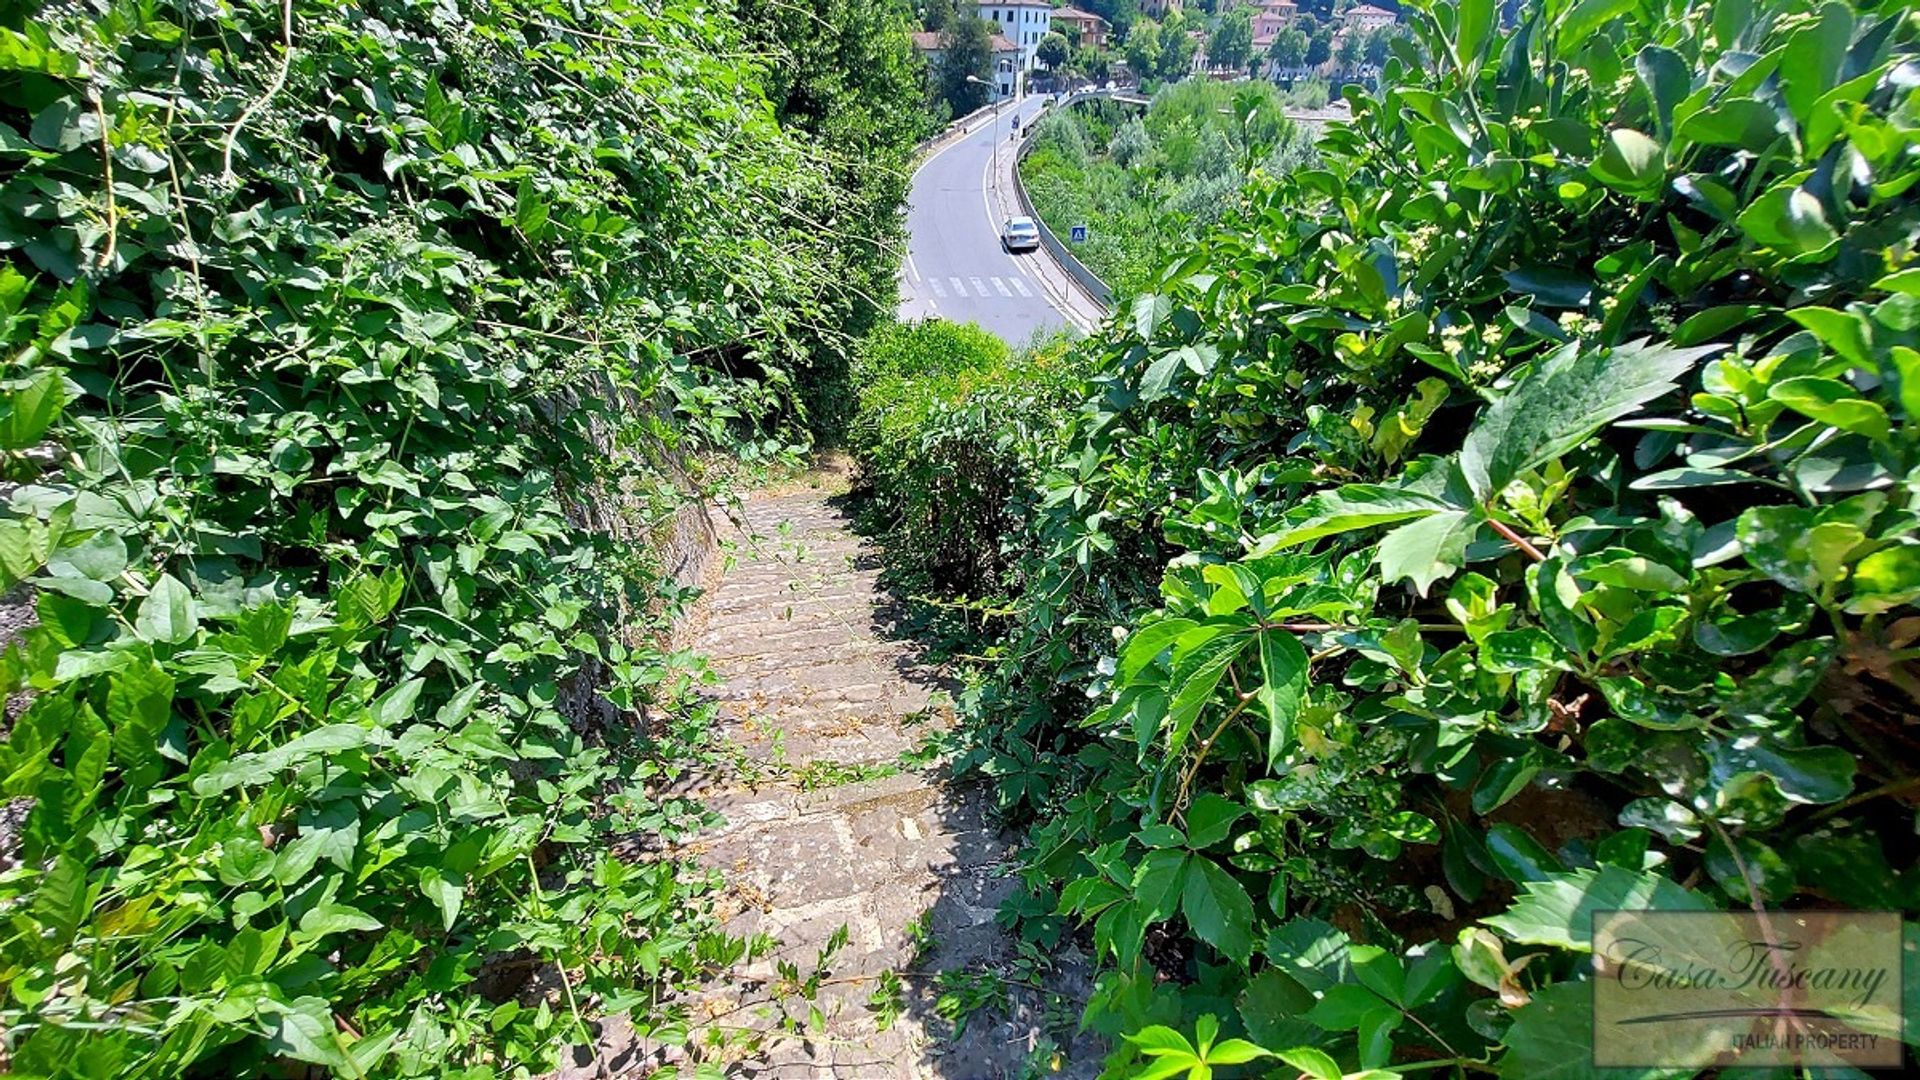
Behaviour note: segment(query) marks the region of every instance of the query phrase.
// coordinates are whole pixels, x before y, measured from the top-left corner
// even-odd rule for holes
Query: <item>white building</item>
[[[977,13],[980,18],[996,25],[1000,33],[1015,44],[1020,50],[1022,72],[1032,71],[1036,64],[1037,45],[1050,29],[1054,11],[1053,5],[1047,0],[977,0]]]
[[[990,102],[998,102],[1013,96],[1017,89],[1020,55],[1019,47],[1002,34],[994,34],[990,40],[993,60],[994,85],[989,96]],[[927,62],[929,76],[935,76],[944,58],[948,39],[944,33],[928,32],[912,32],[910,36],[915,48]]]
[[[1364,35],[1384,27],[1393,25],[1397,20],[1396,13],[1363,3],[1346,11],[1342,18],[1344,29]]]

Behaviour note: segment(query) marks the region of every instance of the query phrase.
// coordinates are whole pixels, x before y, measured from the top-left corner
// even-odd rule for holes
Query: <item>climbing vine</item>
[[[772,455],[794,441],[791,365],[836,346],[849,266],[888,260],[882,237],[829,237],[814,225],[840,198],[818,143],[782,129],[761,90],[764,73],[732,17],[697,0],[642,4],[285,0],[224,4],[87,0],[16,6],[0,20],[0,445],[8,480],[0,523],[0,584],[27,623],[0,659],[10,710],[0,761],[0,1066],[20,1076],[286,1075],[300,1062],[348,1076],[486,1076],[540,1073],[601,1014],[631,1012],[642,1036],[683,1040],[672,990],[741,956],[697,902],[709,876],[657,851],[702,815],[667,790],[706,747],[697,659],[666,650],[662,630],[685,593],[653,555],[703,484],[702,454]]]
[[[1005,433],[1045,474],[996,548],[1028,553],[1014,624],[991,645],[1006,659],[971,699],[971,767],[1033,825],[1022,894],[1002,914],[1042,942],[1077,935],[1103,967],[1088,1019],[1117,1039],[1111,1076],[1591,1075],[1588,915],[1604,907],[1916,909],[1912,724],[1920,705],[1915,416],[1920,413],[1913,17],[1903,4],[1780,1],[1524,4],[1503,24],[1497,4],[1414,3],[1377,95],[1346,91],[1353,116],[1320,139],[1320,167],[1250,176],[1221,229],[1191,248],[1085,347],[1095,373],[1059,426]],[[1884,1033],[1904,1004],[1895,993],[1865,1021]]]

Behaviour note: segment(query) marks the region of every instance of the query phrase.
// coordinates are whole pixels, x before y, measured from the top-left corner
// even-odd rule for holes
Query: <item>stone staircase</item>
[[[989,821],[982,792],[948,783],[922,752],[930,736],[952,724],[948,685],[898,632],[899,613],[880,587],[877,554],[853,533],[840,478],[829,474],[791,491],[762,493],[725,512],[719,531],[728,562],[686,628],[689,645],[708,656],[724,684],[716,690],[723,729],[740,753],[733,775],[711,778],[700,797],[726,821],[682,851],[726,876],[720,912],[730,934],[772,938],[773,948],[695,1004],[694,1019],[730,1033],[730,1045],[705,1059],[731,1077],[986,1080],[1098,1073],[1099,1049],[1074,1033],[1087,989],[1076,953],[1024,958],[993,920],[1000,903],[1015,887],[1012,844]],[[561,1080],[644,1075],[664,1058],[603,1037],[598,1057],[563,1069]],[[957,1004],[988,999],[955,1031]]]

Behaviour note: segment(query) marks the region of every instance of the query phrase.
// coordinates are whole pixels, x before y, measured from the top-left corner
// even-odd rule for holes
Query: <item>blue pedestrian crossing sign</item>
[[[1083,224],[1071,226],[1071,234],[1071,242],[1076,243],[1084,243],[1088,237],[1088,226]]]

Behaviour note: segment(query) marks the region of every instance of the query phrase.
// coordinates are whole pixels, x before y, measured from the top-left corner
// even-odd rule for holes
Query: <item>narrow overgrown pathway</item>
[[[699,1003],[693,1022],[731,1031],[736,1044],[721,1055],[729,1077],[996,1080],[1097,1072],[1098,1050],[1071,1044],[1086,991],[1076,963],[1019,946],[994,923],[997,908],[1014,887],[1011,845],[990,822],[982,793],[946,781],[930,747],[951,722],[950,688],[900,631],[900,612],[880,588],[877,553],[853,532],[842,466],[749,498],[716,518],[728,559],[688,625],[689,645],[708,656],[724,684],[717,689],[722,729],[739,753],[728,775],[712,777],[700,797],[725,820],[684,850],[727,878],[720,913],[733,935],[770,937],[772,946]]]

